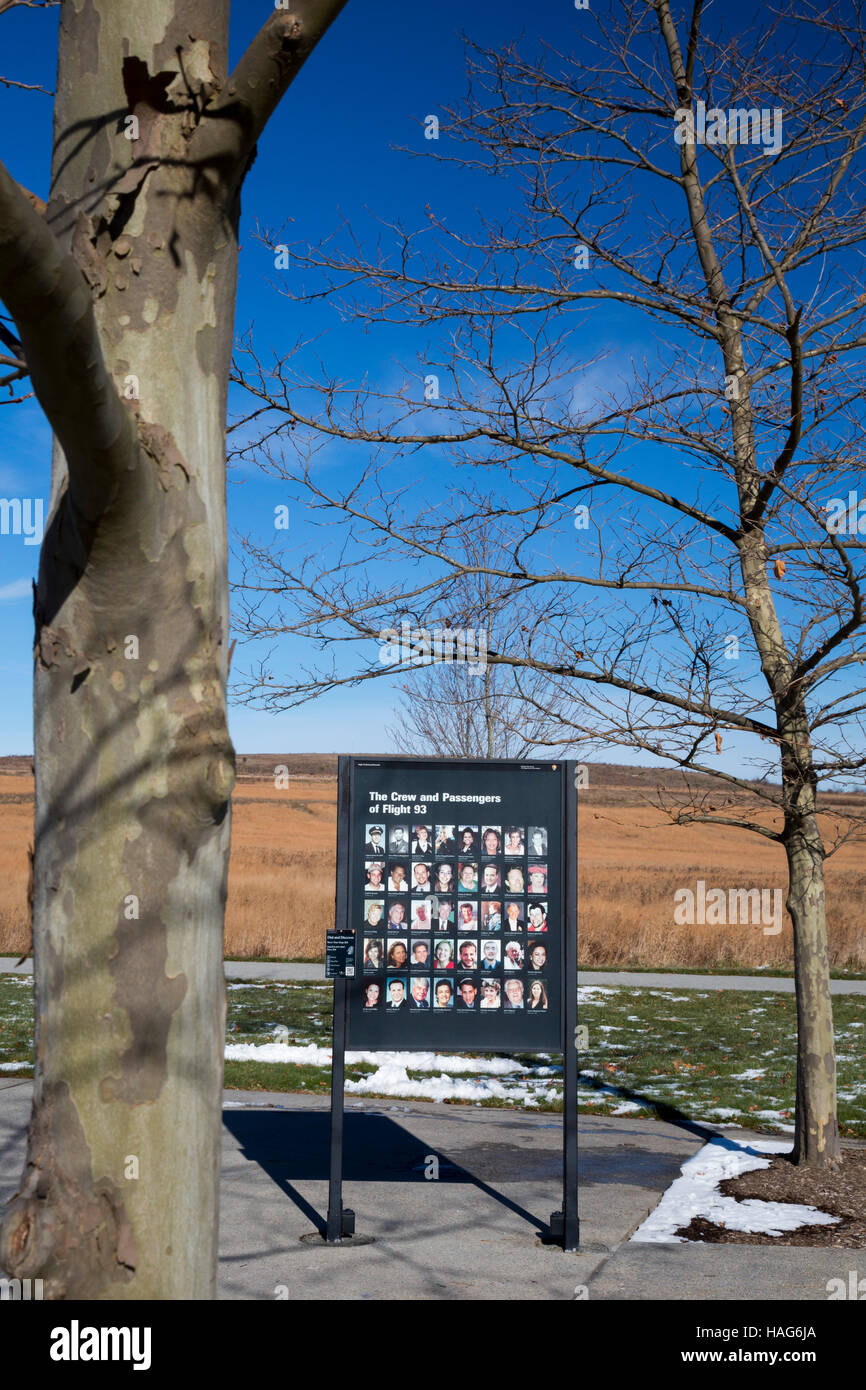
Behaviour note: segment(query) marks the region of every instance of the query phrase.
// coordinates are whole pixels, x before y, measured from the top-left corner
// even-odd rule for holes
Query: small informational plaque
[[[355,949],[356,937],[354,931],[326,931],[326,978],[355,978]]]

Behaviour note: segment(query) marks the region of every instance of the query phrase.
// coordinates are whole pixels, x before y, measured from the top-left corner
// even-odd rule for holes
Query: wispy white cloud
[[[28,578],[23,578],[14,581],[4,586],[0,586],[0,601],[12,601],[32,597],[32,581]]]

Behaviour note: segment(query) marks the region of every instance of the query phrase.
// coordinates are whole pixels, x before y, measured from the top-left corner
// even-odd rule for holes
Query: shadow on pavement
[[[548,1226],[510,1198],[383,1114],[346,1112],[344,1118],[343,1182],[426,1183],[425,1173],[432,1158],[438,1160],[438,1181],[470,1184],[531,1225],[540,1236],[548,1235]],[[329,1181],[330,1112],[233,1110],[223,1111],[223,1125],[234,1136],[245,1159],[256,1163],[299,1208],[320,1232],[324,1232],[325,1220],[293,1186],[298,1181]],[[520,1150],[514,1147],[515,1169],[521,1164]]]

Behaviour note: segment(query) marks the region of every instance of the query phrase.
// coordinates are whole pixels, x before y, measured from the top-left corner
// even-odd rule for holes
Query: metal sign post
[[[565,1251],[579,1250],[577,1093],[578,1073],[577,1027],[577,787],[578,763],[569,760],[566,764],[567,774],[564,787],[563,823],[566,860],[564,878],[563,947],[564,1000],[563,1005],[563,1197],[561,1210],[552,1214],[550,1223],[551,1239],[561,1242]]]
[[[346,976],[335,977],[334,987],[330,1125],[329,1201],[325,1239],[329,1243],[338,1243],[354,1234],[355,1213],[342,1207],[342,1191],[345,1053],[347,1034],[348,993]],[[351,860],[351,823],[348,813],[351,800],[352,771],[350,758],[341,755],[338,764],[338,825],[348,823],[349,837],[347,843],[338,833],[335,911],[335,932],[346,932],[349,921],[349,867]]]
[[[330,1130],[329,1201],[327,1217],[326,1238],[327,1243],[336,1243],[354,1234],[355,1213],[350,1209],[342,1208],[342,1193],[344,1090],[347,1000],[347,983],[345,978],[336,978],[334,984],[334,1032],[332,1056]]]

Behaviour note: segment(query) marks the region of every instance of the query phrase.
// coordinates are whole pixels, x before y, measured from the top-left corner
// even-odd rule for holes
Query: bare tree
[[[514,645],[515,632],[520,628],[523,610],[519,586],[490,573],[486,567],[494,561],[485,537],[465,536],[461,542],[467,558],[477,569],[456,578],[449,595],[451,608],[438,642],[422,641],[422,656],[407,659],[396,724],[387,731],[393,745],[406,754],[496,759],[528,757],[542,747],[557,745],[561,757],[566,751],[570,734],[550,699],[547,676],[524,671],[521,691],[513,668],[486,660],[487,649],[506,650]],[[454,639],[451,643],[441,641],[448,634]]]
[[[509,669],[487,661],[474,673],[467,662],[445,662],[425,666],[402,685],[396,723],[386,730],[392,745],[402,752],[416,756],[516,759],[527,757],[548,745],[556,720],[539,697],[534,708],[518,693]]]
[[[489,660],[510,669],[543,715],[566,695],[573,735],[606,748],[615,742],[724,779],[731,796],[699,795],[671,810],[676,821],[744,827],[784,849],[794,940],[798,1025],[795,1161],[821,1166],[838,1160],[834,1037],[825,920],[824,858],[858,823],[821,818],[818,794],[863,773],[864,694],[863,506],[852,492],[862,480],[862,372],[866,325],[860,268],[864,249],[863,140],[866,129],[866,42],[855,2],[826,9],[809,3],[733,34],[697,0],[688,6],[653,0],[582,12],[574,52],[470,49],[468,103],[447,113],[433,155],[492,178],[498,208],[508,187],[516,212],[437,219],[414,231],[392,226],[392,244],[366,255],[357,226],[306,253],[315,294],[373,323],[415,325],[419,355],[396,394],[331,382],[320,392],[303,369],[303,349],[265,364],[250,349],[238,359],[237,379],[247,386],[265,465],[296,479],[299,495],[347,530],[340,566],[312,559],[290,568],[279,553],[251,555],[259,571],[248,578],[248,633],[298,631],[322,643],[373,636],[403,612],[420,622],[435,615],[456,576],[481,573],[519,588],[528,616]],[[384,675],[371,645],[369,658],[289,679],[267,676],[263,697],[275,705]],[[369,460],[349,490],[328,489],[312,466],[317,448],[338,439],[366,449]],[[434,470],[443,505],[418,513],[397,485],[406,461]],[[622,351],[604,369],[581,361],[581,340],[643,331],[627,364]],[[491,542],[499,563],[470,564],[452,539],[469,530]],[[299,462],[279,465],[270,443],[291,432]],[[432,374],[443,382],[441,400],[421,391]],[[525,688],[540,673],[549,678],[547,695]],[[731,770],[718,771],[717,753],[731,750]]]
[[[272,13],[230,76],[227,70],[230,0],[174,0],[158,5],[112,0],[111,6],[64,0],[61,11],[50,191],[46,208],[0,168],[0,295],[15,326],[15,353],[55,435],[50,509],[35,596],[35,850],[33,920],[36,1003],[36,1083],[25,1173],[3,1227],[0,1263],[15,1277],[41,1277],[48,1298],[209,1298],[215,1285],[225,1004],[222,938],[234,764],[225,711],[228,623],[224,429],[235,297],[240,191],[258,139],[286,89],[346,0],[306,0]]]

